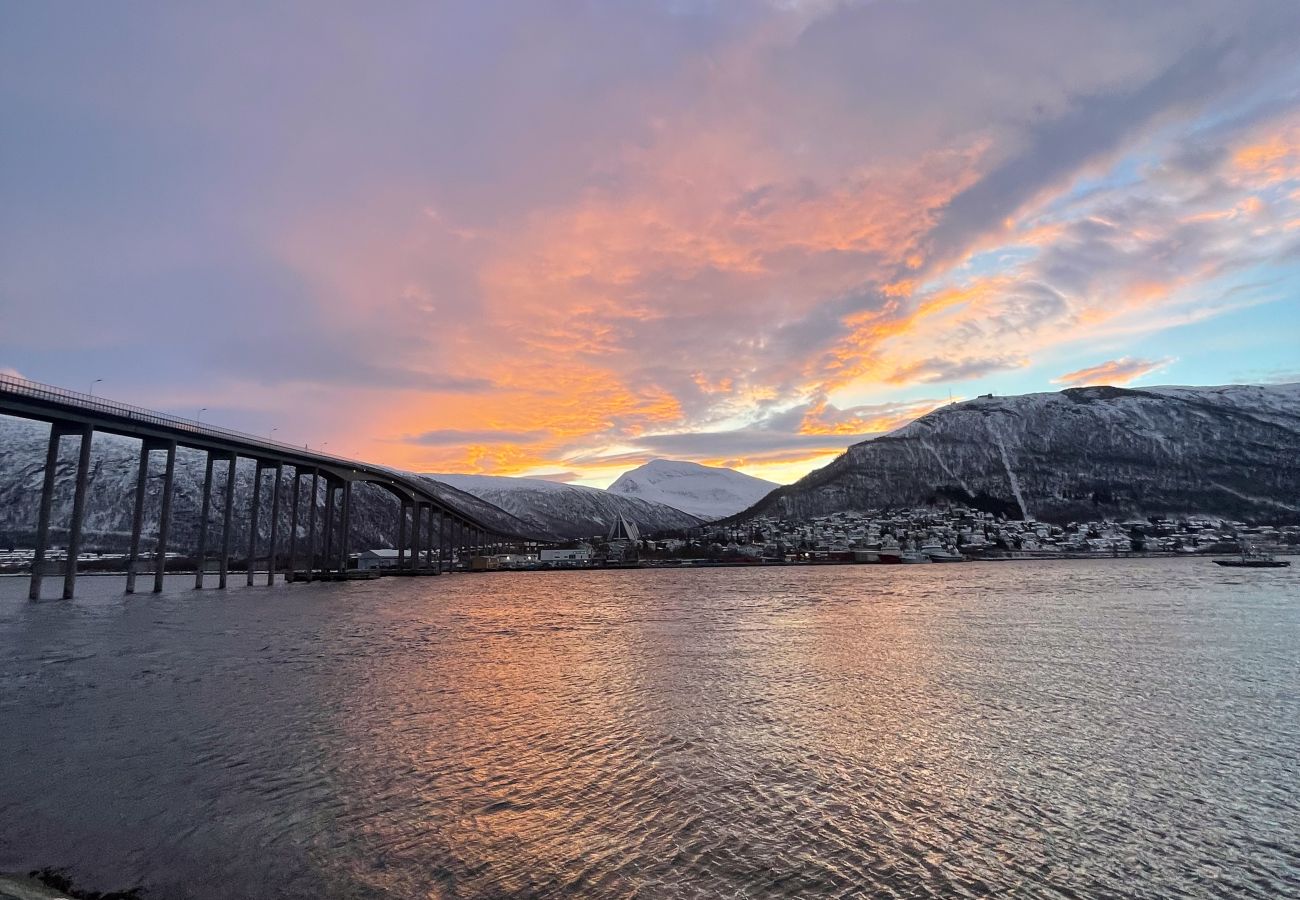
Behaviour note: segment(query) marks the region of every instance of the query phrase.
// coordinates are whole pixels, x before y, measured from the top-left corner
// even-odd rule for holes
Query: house
[[[562,549],[540,549],[540,561],[543,565],[566,566],[584,565],[591,561],[591,547],[585,547]]]
[[[382,548],[363,551],[359,553],[351,555],[351,567],[361,571],[381,569],[394,569],[399,567],[399,551],[395,549]]]

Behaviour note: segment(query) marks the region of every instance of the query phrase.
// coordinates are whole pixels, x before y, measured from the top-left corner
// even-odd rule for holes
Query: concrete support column
[[[445,511],[438,511],[438,540],[437,569],[440,573],[445,570],[447,553],[446,542],[446,518]]]
[[[351,481],[343,481],[341,489],[339,568],[340,573],[346,574],[348,570],[350,543],[350,519]]]
[[[411,543],[411,568],[417,570],[422,567],[420,556],[420,537],[422,518],[422,511],[424,504],[416,502],[413,508]]]
[[[29,587],[29,600],[40,600],[42,582],[48,545],[48,535],[60,440],[63,432],[59,424],[51,423],[43,474],[42,491],[39,508],[36,544]]]
[[[157,593],[163,590],[166,562],[166,553],[168,544],[175,470],[176,444],[174,440],[166,444],[166,463],[162,496],[156,555],[155,576],[153,591]]]
[[[81,440],[76,479],[72,517],[69,529],[69,537],[64,579],[63,599],[72,599],[74,595],[77,570],[77,560],[80,550],[88,482],[93,426],[86,425],[81,428]]]
[[[291,499],[291,506],[288,560],[288,570],[291,578],[296,569],[296,557],[298,534],[298,519],[300,499],[301,469],[295,465]]]
[[[219,588],[224,590],[227,586],[227,582],[231,548],[231,534],[233,503],[236,483],[237,465],[237,456],[232,453],[227,456],[228,465],[224,498],[221,558],[219,568]]]
[[[433,568],[434,564],[433,550],[434,540],[434,522],[435,510],[432,504],[428,505],[428,526],[425,536],[425,540],[423,549],[425,562],[424,568]]]
[[[131,536],[128,554],[125,594],[134,594],[138,567],[146,488],[150,453],[152,449],[149,440],[143,440],[140,447],[137,476],[135,488]]]
[[[444,510],[440,517],[441,553],[440,566],[442,571],[450,572],[451,546],[452,537],[451,532],[452,522]]]
[[[319,469],[313,469],[311,485],[308,532],[307,567],[309,575],[316,571],[316,533],[317,510],[319,502]]]
[[[407,518],[408,512],[408,504],[403,500],[400,505],[399,522],[399,533],[397,542],[398,556],[398,561],[397,566],[399,570],[405,569],[406,549]]]
[[[331,478],[327,474],[326,481],[326,493],[323,528],[323,552],[321,569],[326,572],[331,571],[334,559],[332,555],[333,543],[334,492],[335,486]]]
[[[250,509],[249,518],[248,561],[247,565],[246,584],[251,587],[254,583],[254,574],[260,505],[260,495],[263,467],[261,461],[255,461],[253,493]]]
[[[269,557],[267,586],[274,585],[277,571],[276,559],[277,553],[278,518],[283,464],[277,462],[274,475],[269,539]]]
[[[214,462],[212,454],[209,450],[206,454],[205,472],[202,495],[197,554],[197,569],[195,579],[195,588],[200,589],[204,587],[204,578],[206,566],[207,539],[211,502],[211,492]]]

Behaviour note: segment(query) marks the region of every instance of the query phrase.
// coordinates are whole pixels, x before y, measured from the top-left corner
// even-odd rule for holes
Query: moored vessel
[[[1227,567],[1254,568],[1281,568],[1290,566],[1290,560],[1278,560],[1271,554],[1254,551],[1244,547],[1239,558],[1235,559],[1216,559],[1212,561],[1217,565]]]

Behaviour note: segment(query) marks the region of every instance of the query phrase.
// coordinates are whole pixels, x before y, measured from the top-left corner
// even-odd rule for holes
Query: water
[[[144,884],[152,897],[979,897],[1275,897],[1300,895],[1300,570],[1228,571],[1194,559],[912,566],[498,574],[197,593],[184,589],[123,599],[117,579],[82,579],[78,601],[27,604],[24,580],[0,579],[0,871],[56,866],[98,890]]]

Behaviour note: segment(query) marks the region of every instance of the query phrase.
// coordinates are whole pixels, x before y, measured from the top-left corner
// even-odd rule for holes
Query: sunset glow
[[[1090,384],[1219,383],[1300,379],[1300,6],[1270,2],[1115,5],[1039,3],[1026,5],[886,1],[874,3],[388,6],[382,16],[290,4],[243,14],[183,6],[82,7],[79,22],[40,3],[11,8],[0,41],[0,99],[7,128],[0,244],[0,366],[76,390],[108,371],[103,395],[210,421],[420,471],[539,475],[600,485],[652,457],[690,459],[790,482],[863,437],[897,427],[953,399]]]

